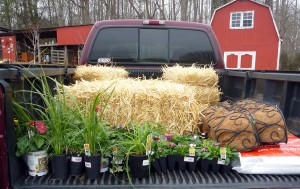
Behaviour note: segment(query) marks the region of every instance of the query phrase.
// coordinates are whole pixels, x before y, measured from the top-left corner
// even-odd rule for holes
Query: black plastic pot
[[[167,157],[162,157],[158,159],[159,164],[160,166],[161,172],[166,172],[167,170]]]
[[[184,156],[177,156],[177,161],[179,170],[184,171],[186,170],[186,162],[184,160]]]
[[[200,170],[202,173],[207,172],[208,172],[209,168],[210,163],[211,165],[211,160],[203,159],[201,157],[200,162]]]
[[[155,172],[160,173],[161,173],[161,168],[160,167],[159,160],[158,159],[154,159],[151,163],[151,165]]]
[[[167,158],[167,164],[168,170],[172,171],[175,170],[177,161],[177,156],[173,155],[168,155]]]
[[[227,165],[221,165],[220,168],[220,173],[225,174],[227,174],[231,172],[232,168],[231,164]]]
[[[83,174],[84,170],[84,155],[82,154],[72,153],[70,158],[69,167],[69,172],[71,176],[79,176]]]
[[[149,176],[149,160],[147,155],[130,155],[129,158],[129,164],[131,176],[135,178],[144,178]]]
[[[212,160],[211,161],[211,171],[214,173],[218,173],[220,170],[220,164],[218,164],[218,159],[214,159]]]
[[[85,174],[86,178],[93,179],[97,179],[100,175],[100,169],[101,155],[99,154],[100,155],[90,156],[85,156]]]
[[[188,160],[189,161],[185,161],[186,165],[186,169],[189,171],[196,171],[197,167],[197,157],[192,156],[188,156],[184,158]]]
[[[52,161],[53,178],[54,179],[66,179],[68,176],[68,157],[65,153],[64,155],[57,155],[53,156]]]

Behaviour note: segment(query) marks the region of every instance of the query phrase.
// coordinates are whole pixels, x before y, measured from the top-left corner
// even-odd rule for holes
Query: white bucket
[[[48,172],[48,156],[46,151],[42,150],[43,151],[31,152],[27,153],[27,160],[26,162],[28,167],[28,171],[30,176],[42,176],[47,174]]]
[[[109,170],[109,158],[102,158],[101,161],[100,167],[100,171],[101,173],[105,172]]]

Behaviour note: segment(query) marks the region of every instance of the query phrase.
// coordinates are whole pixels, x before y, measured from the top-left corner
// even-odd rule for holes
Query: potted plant
[[[126,149],[126,160],[125,162],[127,174],[130,181],[131,183],[130,175],[133,177],[136,178],[141,178],[148,177],[149,175],[149,158],[147,154],[147,138],[151,136],[150,134],[154,131],[153,127],[148,123],[143,123],[145,124],[137,125],[133,125],[131,124],[127,125],[127,132],[124,133],[124,140],[119,142],[119,145],[124,145]],[[130,170],[130,174],[129,173],[129,168]]]
[[[201,157],[200,162],[200,171],[203,172],[207,172],[211,167],[211,171],[214,173],[215,173],[219,172],[220,166],[218,163],[218,160],[220,156],[220,144],[213,141],[214,140],[208,139],[204,139],[202,142],[201,149],[199,152],[199,156]]]
[[[30,121],[30,118],[27,113],[27,109],[22,106],[19,103],[15,102],[13,104],[13,109],[16,117],[15,120],[16,136],[17,134],[16,154],[19,158],[21,155],[24,159],[28,168],[28,172],[30,176],[42,176],[48,174],[48,156],[47,151],[49,144],[48,140],[49,136],[49,131],[46,125],[43,121]]]
[[[112,132],[109,126],[104,124],[102,125],[100,125],[98,136],[98,140],[100,144],[100,150],[102,155],[101,160],[100,167],[100,171],[101,173],[105,172],[109,170],[109,166],[111,157],[112,149],[112,141],[110,140],[110,136]]]
[[[83,135],[83,130],[80,124],[78,123],[81,123],[75,119],[77,118],[75,118],[73,123],[77,123],[67,129],[65,133],[65,138],[67,149],[67,151],[70,157],[69,160],[69,174],[72,176],[79,176],[83,174],[84,170],[84,151],[83,146],[84,142]]]
[[[166,172],[167,170],[167,156],[169,152],[168,149],[168,141],[166,140],[162,137],[153,137],[152,147],[152,151],[151,158],[152,165],[156,171],[156,172],[160,173],[161,172]]]
[[[125,169],[124,163],[125,161],[125,157],[127,150],[125,145],[124,144],[120,144],[119,142],[124,140],[124,133],[128,131],[122,126],[118,126],[113,128],[112,129],[112,133],[111,131],[110,139],[112,146],[112,157],[111,164],[110,173],[114,174],[115,173],[123,172]]]
[[[16,97],[18,97],[18,93],[20,92],[23,98],[23,106],[32,110],[31,115],[39,119],[44,121],[46,125],[50,128],[49,136],[50,148],[49,148],[53,154],[52,159],[53,179],[65,179],[68,175],[68,158],[66,154],[64,154],[65,150],[64,135],[64,131],[67,124],[71,119],[67,111],[64,111],[68,108],[63,100],[54,96],[53,86],[57,86],[55,87],[58,88],[62,86],[59,82],[54,79],[45,76],[44,74],[41,76],[34,75],[33,73],[28,73],[35,76],[35,79],[33,81],[27,80],[30,85],[30,89],[26,90],[21,90],[16,92]]]
[[[220,146],[224,148],[225,148],[226,156],[225,154],[225,158],[223,154],[223,159],[224,161],[220,168],[220,173],[222,173],[226,174],[230,172],[232,168],[231,164],[232,160],[234,160],[238,158],[238,152],[234,151],[233,150],[231,147],[223,145]]]
[[[196,161],[195,152],[194,154],[190,154],[190,148],[194,148],[195,150],[196,144],[197,142],[195,136],[197,135],[192,134],[188,133],[190,134],[179,135],[175,135],[171,137],[169,136],[171,135],[165,135],[167,139],[168,137],[169,139],[169,144],[168,151],[169,149],[168,162],[168,170],[172,170],[176,169],[176,165],[177,165],[179,169],[183,171],[187,169],[193,171],[196,169]]]
[[[36,81],[31,83],[31,91],[33,95],[37,95],[41,100],[41,105],[32,101],[31,104],[32,106],[38,114],[45,122],[51,129],[50,138],[50,145],[52,152],[52,161],[53,179],[66,179],[68,176],[68,154],[66,154],[65,129],[72,123],[73,117],[73,111],[71,107],[67,106],[64,91],[63,84],[55,79],[43,75],[40,77],[36,77]],[[53,86],[57,90],[53,92]]]

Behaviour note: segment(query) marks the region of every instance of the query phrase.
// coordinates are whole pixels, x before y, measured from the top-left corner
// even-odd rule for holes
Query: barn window
[[[231,13],[230,22],[230,28],[233,29],[240,29],[249,28],[253,28],[254,15],[254,11],[248,11],[246,12],[235,12]]]

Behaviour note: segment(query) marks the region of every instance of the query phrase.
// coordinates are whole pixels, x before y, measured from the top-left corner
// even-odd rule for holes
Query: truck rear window
[[[114,62],[133,62],[156,63],[188,63],[207,64],[216,63],[216,59],[214,51],[207,34],[205,32],[198,30],[176,29],[163,29],[141,28],[104,28],[99,31],[90,53],[89,60],[92,63],[96,63],[104,59],[110,59]]]

